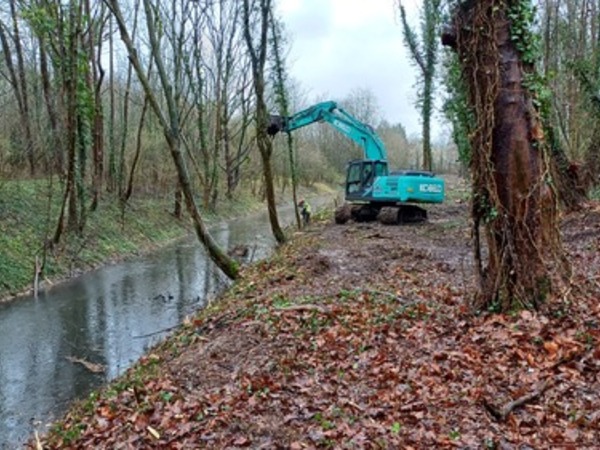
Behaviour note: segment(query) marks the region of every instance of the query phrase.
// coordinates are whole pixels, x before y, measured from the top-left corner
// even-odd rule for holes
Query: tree
[[[104,7],[101,3],[96,11],[92,11],[90,0],[85,0],[84,7],[84,13],[90,22],[82,46],[87,52],[90,67],[85,78],[88,91],[93,94],[92,104],[93,102],[92,139],[93,166],[92,199],[90,208],[93,212],[97,209],[104,176],[104,113],[102,99],[102,90],[105,71],[102,66],[101,60],[102,48],[102,37],[106,14]]]
[[[476,122],[470,141],[472,151],[471,166],[473,196],[472,210],[479,292],[476,308],[500,307],[504,311],[516,308],[537,308],[548,296],[552,279],[552,264],[560,261],[562,250],[557,229],[556,202],[550,179],[546,155],[547,146],[538,109],[539,79],[535,71],[536,42],[530,31],[532,14],[530,3],[524,0],[500,2],[492,0],[468,1],[460,3],[454,14],[451,26],[444,31],[442,42],[455,49],[467,89],[467,99]],[[487,257],[485,262],[480,239],[480,226],[484,226],[487,248]]]
[[[416,64],[422,78],[422,90],[419,94],[418,106],[421,111],[423,147],[423,169],[431,171],[433,167],[433,162],[431,146],[431,119],[433,112],[433,102],[435,90],[434,84],[439,43],[438,34],[440,20],[440,6],[441,0],[425,0],[423,4],[421,31],[421,43],[419,43],[417,35],[411,28],[407,21],[405,8],[400,0],[397,1],[400,8],[404,39],[412,58]]]
[[[157,25],[157,13],[159,5],[152,4],[150,0],[143,0],[147,31],[151,49],[151,56],[157,70],[166,106],[162,107],[151,85],[138,57],[138,53],[130,37],[127,25],[123,17],[118,0],[104,0],[114,16],[120,31],[121,37],[139,80],[140,80],[149,103],[159,121],[178,175],[178,182],[184,198],[187,209],[193,221],[196,233],[200,241],[207,250],[210,257],[227,276],[233,279],[238,276],[238,264],[223,251],[209,233],[200,214],[194,194],[183,151],[183,138],[181,126],[181,114],[179,101],[182,94],[177,76],[177,71],[182,70],[182,66],[177,67],[176,71],[171,77],[167,72],[163,55],[161,50]],[[175,58],[182,58],[182,53],[170,55]],[[185,30],[185,25],[181,23],[181,30]],[[185,11],[182,15],[186,17]]]
[[[214,108],[212,133],[210,145],[205,143],[206,151],[210,152],[211,158],[205,158],[204,174],[205,186],[204,194],[206,206],[215,208],[219,190],[219,163],[223,161],[222,168],[225,174],[226,196],[231,199],[239,182],[240,167],[246,158],[251,147],[245,144],[244,139],[251,122],[248,115],[251,88],[250,77],[250,65],[247,54],[239,5],[235,0],[220,0],[201,7],[206,9],[204,27],[206,35],[206,42],[202,42],[200,36],[196,37],[198,54],[205,52],[203,66],[193,71],[198,79],[207,78],[207,90]],[[201,33],[200,25],[194,26],[195,32]],[[198,62],[202,62],[200,58],[193,58]],[[206,91],[204,95],[206,101]]]
[[[30,175],[34,175],[36,171],[35,161],[36,155],[32,133],[29,93],[29,88],[26,76],[26,71],[24,59],[22,32],[20,28],[15,0],[9,0],[12,25],[11,28],[0,21],[0,41],[4,55],[5,62],[9,73],[9,79],[13,89],[17,102],[23,132],[22,143],[29,166]],[[12,49],[10,45],[8,35],[13,44],[16,57],[16,68],[13,62]],[[12,28],[12,34],[8,33]]]
[[[266,90],[265,69],[267,60],[269,23],[272,16],[272,7],[271,0],[243,0],[243,12],[244,34],[251,65],[255,98],[256,118],[256,139],[263,165],[263,173],[270,224],[274,235],[278,243],[284,243],[286,239],[278,220],[275,199],[274,185],[271,160],[273,149],[272,141],[267,132],[269,117],[265,95]]]
[[[65,146],[66,160],[66,179],[64,185],[63,199],[53,238],[53,243],[58,244],[65,229],[65,219],[69,230],[82,233],[85,225],[87,214],[85,182],[88,156],[93,143],[92,125],[95,113],[93,88],[90,73],[90,47],[85,33],[90,33],[93,19],[84,12],[83,4],[74,0],[66,2],[57,2],[38,0],[28,4],[23,13],[39,41],[47,45],[55,81],[59,85],[56,110],[48,98],[51,94],[49,86],[50,82],[45,50],[41,52],[40,58],[44,90],[48,112],[52,126],[60,130],[62,139],[55,136],[52,143],[61,143]]]
[[[279,115],[283,117],[288,117],[292,114],[289,109],[289,102],[287,84],[288,81],[284,58],[282,54],[283,24],[271,16],[271,37],[273,50],[272,73],[274,78],[274,82],[276,101],[279,108]],[[300,230],[302,224],[298,208],[297,188],[298,176],[294,152],[294,141],[291,133],[287,133],[287,142],[290,172],[292,185],[292,196],[295,207],[294,208],[297,226]]]

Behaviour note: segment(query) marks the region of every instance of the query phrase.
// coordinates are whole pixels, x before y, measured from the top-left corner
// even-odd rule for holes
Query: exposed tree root
[[[520,397],[517,399],[508,403],[501,408],[497,408],[485,399],[483,401],[483,405],[494,418],[499,421],[505,421],[510,413],[517,408],[539,397],[551,384],[549,380],[545,380],[537,389],[530,393]]]

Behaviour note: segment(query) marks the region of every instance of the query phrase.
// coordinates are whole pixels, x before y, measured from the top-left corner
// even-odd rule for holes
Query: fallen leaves
[[[68,416],[55,432],[41,441],[45,448],[289,448],[293,449],[324,448],[544,448],[560,446],[578,448],[600,442],[600,305],[600,289],[589,272],[600,267],[600,257],[593,247],[595,224],[587,218],[585,234],[570,228],[565,231],[574,260],[574,285],[570,304],[559,299],[540,312],[522,311],[511,315],[489,314],[473,316],[468,306],[473,285],[469,267],[463,267],[470,258],[462,227],[449,228],[438,224],[461,223],[455,215],[467,207],[453,205],[451,211],[440,210],[428,225],[416,227],[383,227],[376,225],[353,227],[326,226],[320,235],[312,234],[281,248],[276,258],[244,270],[244,279],[210,311],[188,321],[180,332],[157,348],[93,402]]]
[[[552,341],[548,341],[543,344],[544,348],[548,353],[550,355],[550,359],[555,359],[558,353],[559,349],[559,347],[557,343]]]

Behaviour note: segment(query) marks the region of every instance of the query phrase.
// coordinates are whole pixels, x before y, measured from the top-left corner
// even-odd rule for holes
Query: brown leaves
[[[354,227],[325,227],[321,236],[312,235],[284,246],[275,259],[245,269],[243,282],[233,288],[230,295],[214,306],[214,311],[189,320],[182,331],[153,352],[88,407],[66,419],[62,431],[44,442],[44,448],[286,448],[297,449],[322,448],[517,448],[582,447],[600,442],[600,303],[600,290],[588,276],[600,266],[592,232],[578,237],[569,231],[575,266],[573,296],[567,304],[560,298],[541,312],[522,311],[511,315],[487,314],[473,316],[468,306],[472,287],[463,227],[447,227],[466,206],[452,206],[456,210],[435,212],[431,223],[420,227]],[[79,427],[83,427],[75,440],[67,438]],[[593,223],[585,223],[586,232],[595,230]]]

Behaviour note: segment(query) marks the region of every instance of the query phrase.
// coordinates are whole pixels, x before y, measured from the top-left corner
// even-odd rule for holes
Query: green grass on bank
[[[51,280],[61,279],[77,274],[111,260],[140,253],[159,244],[183,235],[186,231],[184,226],[169,213],[170,203],[166,200],[154,199],[134,200],[127,206],[124,216],[117,201],[105,199],[96,211],[88,215],[83,235],[66,231],[59,244],[51,247],[44,244],[51,241],[56,228],[61,199],[61,186],[57,183],[51,184],[46,180],[4,181],[0,187],[0,298],[10,297],[32,287],[36,257],[41,262],[46,255],[44,275]]]
[[[68,278],[105,263],[143,253],[184,235],[190,231],[190,223],[185,212],[183,222],[172,217],[173,205],[173,196],[137,198],[131,200],[123,213],[118,201],[106,194],[95,212],[89,213],[83,235],[72,232],[65,233],[59,245],[46,250],[45,277],[52,281]],[[62,185],[45,180],[0,181],[0,300],[10,297],[32,288],[36,257],[41,261],[44,255],[44,243],[50,241],[56,228],[62,194]],[[221,203],[217,214],[203,212],[203,218],[210,223],[221,219],[239,217],[265,207],[258,199],[247,193],[241,193],[235,200]],[[314,190],[324,192],[327,188],[320,186]],[[282,198],[291,195],[288,190]]]

